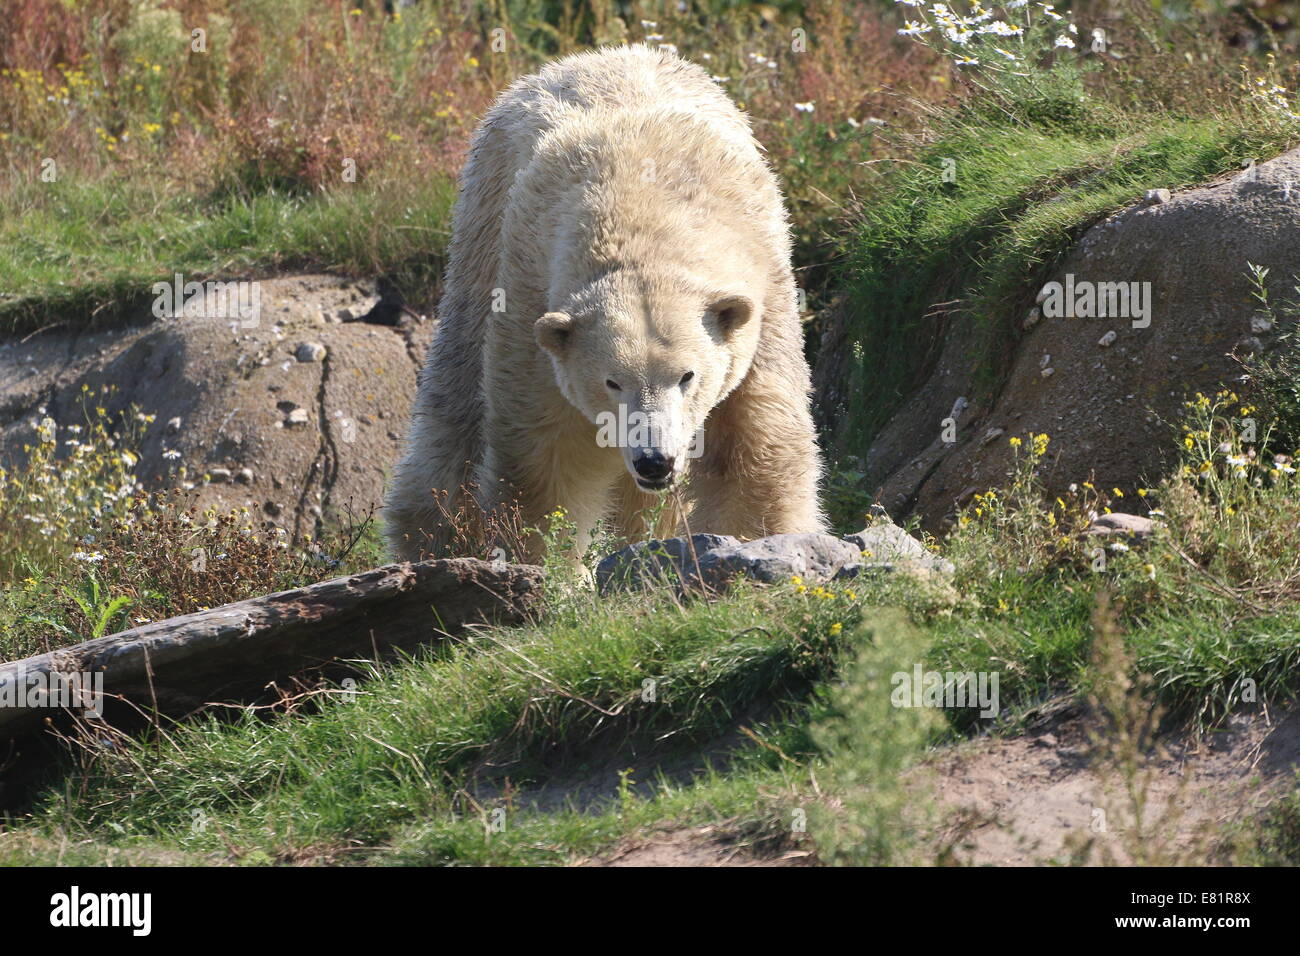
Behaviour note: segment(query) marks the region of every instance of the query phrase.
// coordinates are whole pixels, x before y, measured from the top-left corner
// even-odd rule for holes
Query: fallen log
[[[459,558],[396,564],[153,623],[0,666],[0,741],[20,736],[61,711],[70,699],[69,688],[76,688],[75,707],[100,717],[95,701],[124,702],[147,711],[171,715],[186,714],[210,702],[253,702],[274,682],[339,661],[380,658],[435,641],[475,623],[520,624],[540,601],[542,570],[537,567]]]

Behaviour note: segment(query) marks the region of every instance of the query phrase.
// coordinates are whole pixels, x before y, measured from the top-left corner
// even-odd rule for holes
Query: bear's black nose
[[[673,470],[674,458],[667,456],[656,450],[638,452],[633,461],[633,466],[638,476],[648,482],[656,484],[661,483],[672,476]]]

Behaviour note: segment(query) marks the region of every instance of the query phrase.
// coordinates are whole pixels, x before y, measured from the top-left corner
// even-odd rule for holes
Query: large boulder
[[[434,324],[409,315],[380,296],[374,284],[327,276],[296,276],[260,281],[260,314],[255,320],[207,317],[222,310],[193,308],[174,318],[155,319],[147,310],[137,325],[100,331],[78,332],[74,316],[60,327],[0,344],[0,461],[12,464],[45,416],[60,425],[60,442],[69,435],[62,427],[82,422],[87,393],[116,422],[124,421],[132,405],[154,420],[143,428],[135,473],[147,487],[159,487],[185,467],[185,480],[200,507],[248,508],[260,523],[282,527],[295,536],[318,532],[322,514],[349,506],[360,515],[380,502],[387,471],[396,457],[415,390],[418,370]],[[99,397],[103,386],[116,386],[110,395]]]
[[[1137,327],[1125,318],[1045,318],[1041,310],[1007,318],[1023,330],[1008,376],[989,404],[976,404],[975,331],[966,323],[953,323],[945,330],[933,371],[875,437],[862,462],[869,487],[892,515],[919,512],[926,528],[940,528],[976,492],[1004,484],[1014,462],[1009,437],[1044,432],[1052,438],[1043,479],[1052,493],[1094,475],[1098,483],[1128,491],[1157,479],[1168,467],[1174,446],[1168,423],[1179,420],[1181,403],[1189,394],[1234,386],[1242,372],[1229,353],[1268,345],[1269,332],[1251,327],[1255,309],[1247,264],[1266,266],[1274,300],[1290,298],[1300,273],[1300,148],[1219,182],[1167,195],[1164,190],[1147,195],[1095,225],[1052,270],[1051,281],[1149,282],[1153,302],[1149,326]],[[842,376],[836,373],[836,325],[828,333],[818,374],[820,404],[833,408]],[[944,442],[943,421],[956,418],[956,442]]]

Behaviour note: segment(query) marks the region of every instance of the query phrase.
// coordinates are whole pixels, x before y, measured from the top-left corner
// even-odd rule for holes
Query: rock
[[[734,537],[707,534],[635,543],[606,556],[596,568],[595,581],[603,594],[615,589],[671,585],[681,590],[721,591],[741,576],[766,585],[787,582],[797,575],[805,585],[818,585],[872,571],[903,571],[951,573],[953,565],[933,555],[886,518],[857,534],[843,538],[817,533],[775,535],[743,543]]]
[[[208,471],[208,478],[211,483],[218,484],[229,483],[233,475],[229,469],[217,467],[219,468],[213,468]]]
[[[855,453],[863,463],[863,491],[880,499],[894,515],[920,514],[923,528],[938,533],[954,518],[961,489],[973,485],[982,489],[1003,486],[1015,457],[1006,442],[980,442],[990,425],[1016,422],[1016,431],[1049,434],[1051,467],[1041,470],[1044,491],[1053,496],[1092,473],[1100,483],[1129,491],[1177,468],[1181,402],[1197,391],[1210,395],[1222,388],[1237,388],[1242,370],[1229,353],[1266,348],[1277,330],[1251,335],[1250,322],[1259,303],[1252,298],[1248,262],[1268,267],[1268,288],[1275,302],[1287,299],[1300,273],[1300,202],[1282,202],[1288,183],[1300,183],[1300,148],[1255,166],[1253,174],[1172,193],[1167,201],[1123,208],[1091,228],[1062,256],[1043,281],[1064,283],[1068,274],[1076,281],[1150,284],[1149,326],[1133,327],[1121,317],[1042,319],[1006,358],[990,395],[974,400],[955,443],[937,449],[934,424],[944,418],[957,395],[976,395],[989,373],[977,335],[966,324],[950,322],[917,327],[916,353],[930,356],[920,378],[863,450],[848,427],[855,395],[849,383],[870,365],[844,360],[843,355],[871,356],[875,342],[853,340],[854,315],[833,313],[814,372],[821,425],[832,453]],[[1121,428],[1103,410],[1121,407],[1142,409]],[[1019,326],[1025,314],[1020,303],[1008,303],[1009,312],[997,320]],[[1108,329],[1124,333],[1107,349],[1097,345]],[[1047,367],[1054,369],[1049,388],[1042,376]]]
[[[947,575],[954,573],[953,563],[931,552],[919,541],[897,525],[889,521],[877,521],[868,527],[844,539],[859,549],[859,555],[856,563],[865,569],[906,570],[919,570]]]
[[[294,354],[298,362],[304,363],[308,363],[321,361],[326,357],[327,351],[324,345],[318,342],[302,342],[297,346]]]
[[[197,508],[227,511],[247,505],[251,487],[237,480],[203,483],[201,476],[213,466],[256,471],[254,484],[276,473],[285,489],[283,526],[296,538],[317,532],[316,515],[308,513],[307,502],[319,500],[328,516],[350,506],[358,516],[382,502],[386,468],[398,457],[401,428],[357,427],[352,442],[327,433],[337,411],[359,422],[362,413],[394,424],[408,421],[420,363],[437,325],[434,321],[402,330],[363,323],[325,324],[319,317],[346,307],[366,316],[378,299],[372,284],[328,276],[298,275],[260,280],[263,320],[259,327],[240,329],[237,344],[227,323],[193,315],[157,321],[146,305],[110,324],[88,313],[70,312],[64,325],[33,334],[0,335],[0,462],[7,467],[23,455],[22,445],[31,441],[30,424],[42,404],[59,424],[83,421],[83,384],[98,395],[106,385],[117,390],[97,400],[113,420],[129,415],[133,406],[158,418],[130,449],[141,459],[135,470],[149,492],[164,488],[181,466],[194,476],[188,498]],[[300,343],[318,344],[326,349],[326,361],[299,362],[289,353]],[[286,415],[301,406],[306,416],[285,429]]]
[[[306,409],[298,407],[291,410],[285,420],[285,426],[297,426],[306,425],[309,421],[309,415]]]
[[[254,474],[252,469],[246,467],[241,469],[235,476],[235,480],[242,484],[251,484],[254,478]]]
[[[769,585],[799,575],[809,583],[829,582],[839,570],[856,560],[858,549],[848,542],[830,535],[816,534],[780,535],[744,542],[730,536],[697,534],[688,539],[676,538],[634,543],[604,558],[595,570],[596,583],[603,593],[615,587],[642,587],[672,584],[683,590],[720,591],[741,575]]]
[[[1170,202],[1172,197],[1170,190],[1165,188],[1147,190],[1144,195],[1144,202],[1150,205],[1156,205]]]
[[[1085,534],[1089,535],[1110,536],[1114,535],[1144,541],[1153,537],[1157,526],[1153,519],[1125,513],[1112,512],[1097,516],[1091,523]]]
[[[368,295],[358,303],[339,310],[336,318],[341,322],[346,323],[368,321],[368,317],[382,301],[378,296]]]
[[[745,542],[732,542],[711,551],[701,563],[711,569],[719,580],[728,580],[741,575],[766,584],[788,581],[795,575],[805,578],[809,583],[823,583],[832,579],[842,569],[856,560],[858,550],[851,542],[826,534],[809,533],[776,535]]]
[[[1117,338],[1117,334],[1113,329],[1104,334],[1098,342],[1098,345],[1104,348],[1107,348],[1115,342]]]

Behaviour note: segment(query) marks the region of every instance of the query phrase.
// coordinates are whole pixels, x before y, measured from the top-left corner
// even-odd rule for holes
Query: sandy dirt
[[[1026,866],[1070,863],[1132,865],[1134,813],[1121,778],[1099,769],[1087,728],[1088,720],[1080,706],[1061,701],[1048,707],[1026,735],[1007,738],[985,737],[940,750],[918,770],[950,820],[940,840],[956,844],[955,862],[968,865]],[[1234,716],[1222,729],[1198,738],[1182,734],[1166,741],[1142,771],[1148,794],[1143,815],[1146,853],[1159,849],[1166,865],[1200,865],[1233,823],[1250,820],[1277,798],[1295,788],[1295,773],[1300,767],[1300,708],[1280,711],[1263,708]],[[586,865],[613,866],[818,866],[814,848],[787,850],[771,857],[729,837],[724,826],[675,828],[641,836]]]

